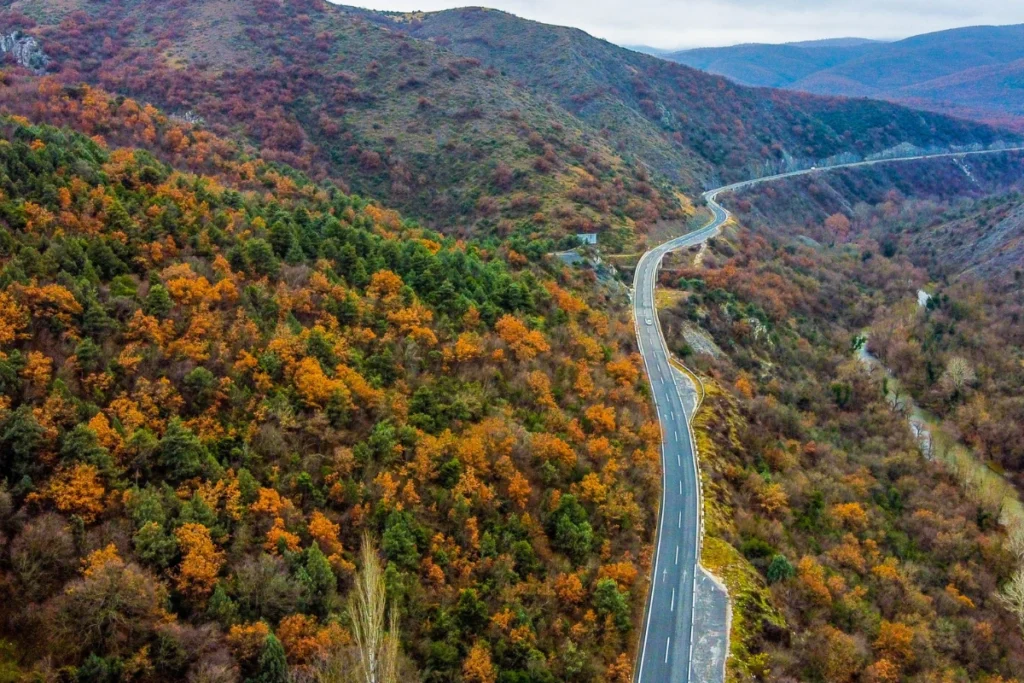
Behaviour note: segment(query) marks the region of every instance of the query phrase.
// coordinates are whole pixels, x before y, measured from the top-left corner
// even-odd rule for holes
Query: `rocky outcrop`
[[[18,65],[31,69],[37,72],[44,72],[51,59],[44,52],[38,40],[19,31],[0,35],[0,55],[6,58],[9,54]]]

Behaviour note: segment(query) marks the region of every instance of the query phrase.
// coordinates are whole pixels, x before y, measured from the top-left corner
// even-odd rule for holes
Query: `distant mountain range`
[[[839,95],[890,100],[920,108],[1024,131],[1024,25],[970,27],[925,34],[894,42],[877,42],[853,38],[776,45],[753,44],[657,53],[664,58],[727,77],[744,85],[791,89],[822,95]]]

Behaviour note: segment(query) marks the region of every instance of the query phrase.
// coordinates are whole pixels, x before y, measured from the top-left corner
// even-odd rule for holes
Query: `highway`
[[[688,683],[690,679],[691,652],[693,641],[694,591],[702,531],[700,490],[693,437],[684,409],[655,307],[655,284],[662,259],[669,252],[699,244],[716,234],[731,214],[715,201],[719,194],[758,184],[801,175],[819,173],[831,170],[926,159],[1021,151],[1024,147],[1010,149],[938,154],[867,161],[798,171],[744,181],[707,191],[703,195],[712,214],[712,220],[702,228],[664,243],[646,252],[639,261],[634,276],[634,315],[639,348],[645,367],[662,430],[662,493],[652,574],[635,675],[636,683]]]

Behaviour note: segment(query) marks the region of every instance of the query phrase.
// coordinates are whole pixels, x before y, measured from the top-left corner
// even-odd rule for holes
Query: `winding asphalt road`
[[[809,169],[744,181],[705,192],[704,197],[713,215],[712,220],[702,228],[664,243],[645,253],[638,263],[634,278],[634,313],[638,342],[662,429],[662,497],[657,535],[657,545],[635,679],[639,683],[689,683],[693,642],[694,592],[703,524],[695,447],[689,421],[684,409],[655,307],[655,283],[662,259],[669,252],[699,244],[716,234],[731,214],[715,201],[718,194],[765,182],[841,168],[852,168],[933,158],[956,157],[1024,150],[1021,146],[1009,149],[927,155],[868,161]]]

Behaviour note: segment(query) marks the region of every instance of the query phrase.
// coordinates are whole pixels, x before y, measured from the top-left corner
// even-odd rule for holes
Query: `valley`
[[[634,313],[640,352],[643,357],[662,428],[662,503],[660,507],[657,546],[637,676],[638,681],[691,680],[695,593],[700,566],[700,549],[703,533],[701,485],[698,474],[698,458],[691,433],[692,414],[684,404],[678,385],[680,380],[671,363],[671,354],[662,332],[655,300],[655,287],[661,262],[668,253],[703,244],[718,234],[731,215],[716,201],[719,195],[803,175],[827,174],[838,169],[862,168],[879,164],[908,163],[953,155],[935,155],[860,162],[836,166],[811,169],[746,181],[708,191],[703,195],[714,217],[703,228],[667,242],[644,254],[637,265],[634,278]],[[910,415],[909,421],[914,437],[923,443],[922,454],[930,459],[932,436],[922,425],[920,415]],[[977,152],[973,154],[1012,153],[1013,149],[1002,152]],[[1019,509],[1020,503],[1015,497],[1007,496]],[[676,616],[677,588],[680,614]],[[665,642],[664,658],[658,644]],[[670,593],[667,610],[664,593]],[[678,494],[672,485],[673,481],[679,483]],[[678,519],[674,527],[671,522],[674,516]]]

